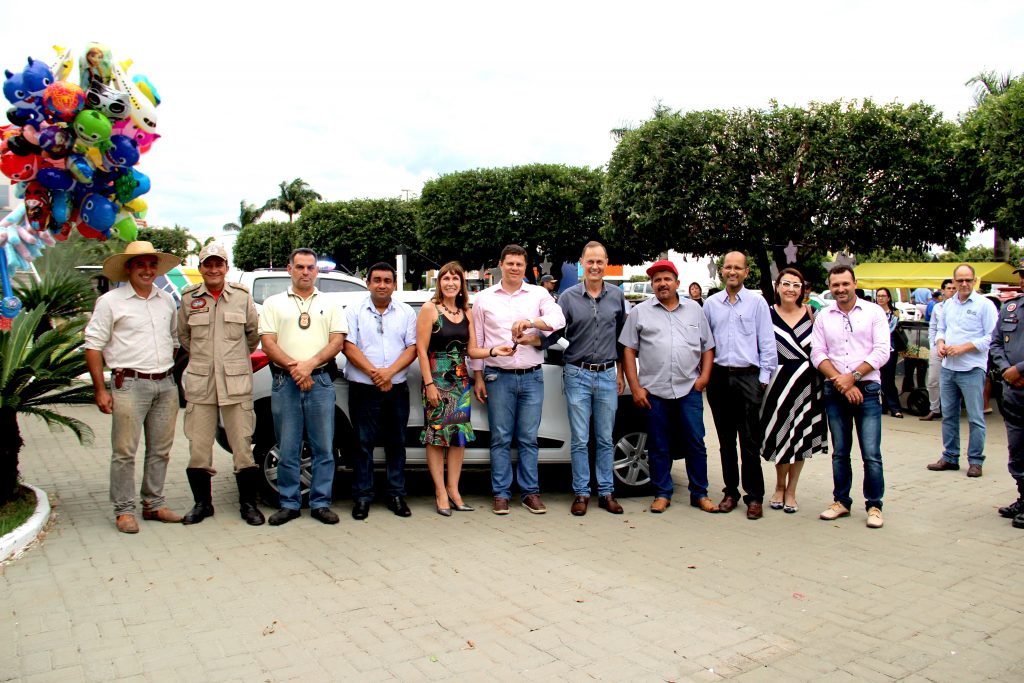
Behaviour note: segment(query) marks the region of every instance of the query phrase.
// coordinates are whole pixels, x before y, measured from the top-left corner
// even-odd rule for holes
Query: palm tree
[[[88,405],[94,402],[93,386],[77,378],[87,372],[85,358],[80,348],[86,318],[80,317],[65,322],[35,338],[34,333],[47,310],[44,305],[14,318],[11,331],[0,335],[0,433],[3,437],[0,441],[0,504],[11,499],[17,490],[19,456],[23,443],[17,419],[19,414],[35,415],[52,427],[61,426],[70,429],[82,443],[90,442],[94,436],[90,427],[82,421],[55,411],[52,407],[60,405]]]
[[[323,199],[321,195],[313,190],[302,178],[297,178],[289,183],[282,181],[279,186],[280,190],[279,196],[268,200],[264,206],[263,210],[279,210],[289,215],[289,222],[293,222],[295,215],[300,213],[306,205]]]
[[[1014,82],[1015,78],[1012,73],[1007,73],[1000,76],[994,71],[985,71],[978,74],[967,81],[964,85],[975,86],[974,100],[977,108],[983,105],[988,98],[1000,95],[1006,92]],[[993,231],[994,249],[994,259],[998,261],[1007,261],[1009,258],[1010,244],[1008,239],[1001,237],[998,225],[990,225]]]
[[[255,223],[262,215],[266,211],[266,207],[258,207],[241,199],[239,217],[237,223],[228,223],[223,226],[225,231],[239,231],[247,225]]]
[[[91,284],[89,278],[73,270],[57,271],[50,270],[38,283],[34,280],[14,287],[14,293],[21,300],[25,310],[33,310],[40,307],[45,307],[47,314],[40,319],[39,326],[34,333],[36,337],[49,330],[60,321],[77,317],[92,310],[97,295]]]

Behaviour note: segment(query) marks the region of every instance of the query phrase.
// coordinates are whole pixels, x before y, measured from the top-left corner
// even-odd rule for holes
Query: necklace
[[[309,328],[311,323],[310,315],[308,311],[312,304],[312,296],[308,299],[310,303],[306,306],[306,310],[303,310],[302,305],[296,300],[296,305],[300,313],[298,324],[299,328],[304,330]]]
[[[441,302],[440,305],[450,316],[454,318],[458,318],[462,312],[461,309],[453,310],[449,309],[445,303]]]

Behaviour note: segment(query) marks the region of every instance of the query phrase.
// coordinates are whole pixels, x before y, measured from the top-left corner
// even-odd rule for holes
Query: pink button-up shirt
[[[888,360],[890,348],[890,334],[886,315],[880,306],[858,298],[850,312],[846,314],[834,303],[817,314],[812,331],[812,345],[811,360],[814,367],[819,367],[824,360],[829,359],[838,372],[844,374],[853,372],[864,361],[874,368],[863,376],[863,381],[881,382],[879,369]]]
[[[510,294],[501,287],[500,283],[478,293],[475,298],[472,311],[477,345],[481,348],[512,344],[511,327],[516,320],[528,319],[535,320],[539,318],[551,327],[553,331],[565,327],[565,319],[561,309],[545,288],[523,282],[519,290]],[[519,369],[532,367],[543,362],[543,352],[537,347],[521,343],[511,357],[496,357],[483,360],[470,360],[473,371],[482,370],[485,365],[507,369]]]

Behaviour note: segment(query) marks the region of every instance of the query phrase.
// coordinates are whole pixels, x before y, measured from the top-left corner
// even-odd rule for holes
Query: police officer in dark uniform
[[[992,363],[1002,376],[1004,384],[1002,410],[1007,431],[1009,456],[1008,465],[1009,474],[1016,480],[1018,499],[1009,505],[998,509],[999,514],[1006,518],[1012,518],[1012,527],[1024,529],[1024,325],[1021,320],[1024,310],[1024,292],[1002,305],[999,319],[990,349]],[[1024,261],[1021,261],[1014,273],[1019,275],[1021,287],[1024,291]]]

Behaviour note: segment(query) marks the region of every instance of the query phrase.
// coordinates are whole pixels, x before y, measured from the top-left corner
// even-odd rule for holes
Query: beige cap
[[[227,249],[221,244],[217,242],[211,242],[203,247],[199,254],[199,263],[202,264],[208,257],[218,257],[222,259],[226,262],[228,261]]]

